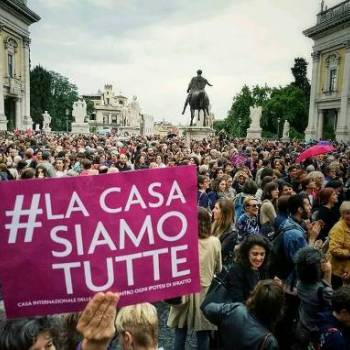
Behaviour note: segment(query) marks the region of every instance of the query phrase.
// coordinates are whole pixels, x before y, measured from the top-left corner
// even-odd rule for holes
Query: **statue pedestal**
[[[118,128],[118,135],[126,137],[129,136],[138,136],[142,133],[141,132],[140,128],[136,127],[128,126],[122,126]]]
[[[288,137],[282,137],[281,140],[283,142],[289,142],[290,140],[290,138]]]
[[[249,139],[259,139],[261,138],[261,134],[262,130],[261,128],[250,128],[247,130],[247,134],[246,138]]]
[[[186,138],[186,140],[190,141],[194,140],[196,141],[200,141],[206,138],[213,136],[215,132],[212,128],[208,127],[207,127],[187,126],[189,127],[183,127],[179,128],[179,129],[180,136],[182,136]]]
[[[52,132],[51,131],[51,128],[49,127],[45,127],[47,128],[43,128],[42,131],[48,133]]]
[[[80,134],[89,134],[90,132],[89,124],[87,123],[72,123],[72,128],[71,133]]]
[[[0,131],[7,131],[7,120],[5,116],[3,117],[0,116]]]

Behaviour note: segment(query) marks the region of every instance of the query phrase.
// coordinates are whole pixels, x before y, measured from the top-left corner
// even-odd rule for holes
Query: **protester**
[[[260,217],[261,233],[269,239],[272,239],[274,235],[274,222],[277,215],[277,209],[278,197],[279,193],[277,184],[274,182],[268,182],[264,187],[263,191],[262,202],[260,210]]]
[[[340,208],[340,213],[341,217],[339,221],[334,225],[330,232],[329,252],[331,256],[332,270],[333,274],[332,279],[332,284],[335,289],[339,288],[342,284],[342,279],[345,274],[349,273],[350,269],[350,201],[344,201]]]
[[[211,330],[218,329],[205,318],[200,309],[202,303],[213,278],[215,273],[220,272],[222,267],[221,260],[221,247],[219,239],[211,234],[211,218],[209,212],[203,208],[199,208],[198,216],[199,228],[199,256],[200,270],[201,292],[183,297],[183,302],[182,304],[171,307],[167,323],[169,327],[175,328],[174,346],[174,350],[178,350],[185,349],[186,336],[189,331],[196,331],[197,345],[198,349],[209,350],[209,338]]]
[[[319,209],[315,212],[315,220],[322,220],[322,227],[318,239],[324,240],[328,239],[328,235],[331,229],[339,219],[339,211],[333,209],[338,201],[338,197],[336,191],[332,188],[325,188],[320,190],[319,194],[318,194],[320,205]]]
[[[259,209],[259,205],[257,200],[252,196],[247,196],[244,201],[244,208],[245,212],[240,216],[236,224],[236,228],[238,233],[238,244],[242,243],[244,239],[251,235],[255,235],[260,233],[259,220],[258,215]]]
[[[237,232],[234,225],[233,220],[233,209],[232,202],[228,199],[219,199],[216,203],[213,210],[213,215],[212,234],[219,238],[221,245],[222,259],[223,265],[227,268],[232,265],[234,257],[234,248],[237,242]]]
[[[235,139],[222,135],[189,142],[180,137],[163,138],[154,136],[121,138],[113,133],[106,136],[51,133],[0,132],[0,181],[5,182],[36,178],[44,182],[49,177],[107,174],[138,169],[191,165],[197,169],[198,179],[198,205],[213,210],[212,234],[220,240],[223,265],[229,269],[232,265],[238,271],[236,281],[239,291],[244,291],[243,301],[257,282],[265,277],[263,273],[268,262],[266,256],[258,273],[249,264],[242,268],[242,258],[235,253],[235,246],[240,251],[251,241],[263,239],[260,233],[269,233],[273,224],[274,233],[272,237],[269,270],[271,277],[279,276],[286,294],[286,312],[275,333],[280,343],[279,348],[288,350],[293,345],[291,339],[302,338],[303,332],[293,326],[297,321],[299,300],[301,300],[300,323],[311,329],[309,319],[316,320],[314,312],[318,307],[314,292],[315,286],[325,282],[318,280],[310,284],[299,274],[299,281],[297,285],[298,264],[295,262],[300,251],[309,245],[320,247],[319,239],[325,242],[321,249],[327,250],[327,236],[329,240],[329,255],[332,266],[332,281],[334,289],[338,288],[349,279],[350,243],[348,245],[350,208],[347,201],[350,197],[350,145],[343,143],[333,142],[336,151],[328,155],[323,155],[308,159],[299,165],[295,161],[299,153],[310,145],[296,140],[289,142],[262,140]],[[334,339],[328,326],[317,325],[321,333],[320,342],[323,350],[336,344],[339,338],[345,345],[348,334],[346,306],[332,310],[336,316],[328,315],[325,320],[336,329]],[[239,348],[247,333],[262,325],[258,316],[253,322],[251,310],[243,305],[238,308],[250,322],[232,325],[233,329],[241,327],[236,335],[226,330],[225,319],[220,320],[219,331],[227,334],[227,347],[231,337],[239,337],[242,328],[243,337],[233,344]],[[134,323],[119,338],[124,349],[144,347],[137,331],[140,323]],[[108,341],[93,345],[112,349],[113,327],[109,329]],[[157,337],[155,332],[150,338],[147,348],[157,348]],[[136,306],[125,312],[125,321],[129,314],[137,321]],[[142,314],[152,315],[151,306],[138,308]],[[60,340],[52,333],[53,345],[61,349]],[[37,336],[34,331],[29,348],[35,343]],[[264,245],[255,244],[261,248],[259,265],[262,259]],[[201,276],[202,290],[208,287],[208,281],[203,281]],[[275,182],[278,187],[280,196],[276,202]],[[316,263],[304,261],[306,265],[319,266],[318,259]],[[156,325],[154,321],[148,329],[151,333]],[[200,244],[211,241],[211,239],[200,239]],[[265,345],[277,346],[274,340]],[[142,322],[148,323],[148,316],[142,318]],[[80,345],[86,347],[86,337]],[[265,247],[265,256],[270,255]],[[265,331],[260,333],[260,342]],[[279,317],[276,312],[274,322]],[[262,196],[266,186],[265,197]],[[313,307],[308,304],[314,301]]]
[[[232,302],[245,302],[256,285],[261,280],[268,276],[265,269],[268,260],[270,248],[266,239],[260,236],[253,235],[244,240],[238,249],[236,261],[230,269],[226,278],[228,287],[229,296]]]
[[[332,308],[332,312],[324,316],[323,325],[320,332],[320,350],[346,350],[350,348],[350,286],[343,286],[334,293],[331,300]]]
[[[278,349],[278,343],[272,332],[276,323],[282,314],[284,299],[283,289],[278,282],[271,280],[265,280],[259,282],[256,286],[246,304],[238,303],[221,303],[217,301],[206,300],[202,307],[203,312],[207,319],[218,326],[221,331],[222,336],[221,341],[221,350],[244,350],[242,349],[269,350]]]
[[[331,284],[331,264],[325,258],[319,250],[311,247],[305,247],[298,251],[296,258],[296,269],[298,280],[297,289],[297,293],[300,300],[299,315],[299,319],[297,331],[298,346],[302,349],[307,348],[310,343],[316,346],[319,342],[320,338],[320,334],[321,314],[325,313],[330,311],[331,301],[330,301],[333,291]]]

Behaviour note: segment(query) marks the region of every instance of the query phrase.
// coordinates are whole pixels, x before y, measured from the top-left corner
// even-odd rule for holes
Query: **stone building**
[[[28,8],[26,0],[1,0],[0,3],[0,130],[12,130],[16,128],[23,130],[28,128],[32,128],[32,120],[30,114],[30,39],[29,26],[34,23],[40,20],[39,16]]]
[[[313,61],[309,118],[308,124],[305,134],[306,139],[311,139],[334,138],[339,141],[350,141],[350,110],[349,106],[350,90],[350,0],[342,2],[334,7],[328,8],[324,6],[324,1],[322,1],[320,13],[317,16],[317,21],[316,25],[304,31],[304,35],[312,39],[314,43],[312,56]]]
[[[144,134],[146,129],[146,134],[149,135],[153,133],[153,117],[141,113],[141,109],[136,96],[129,102],[127,97],[120,94],[116,95],[113,90],[113,86],[107,83],[104,87],[104,91],[100,91],[95,94],[82,96],[86,101],[91,100],[94,106],[94,111],[89,121],[90,129],[93,131],[100,131],[105,129],[116,130],[120,135],[127,136]]]

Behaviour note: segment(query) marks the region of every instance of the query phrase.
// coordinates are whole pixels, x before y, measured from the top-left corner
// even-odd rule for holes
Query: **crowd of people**
[[[167,326],[174,329],[173,349],[184,349],[188,332],[196,332],[197,349],[301,349],[340,350],[350,349],[350,144],[333,142],[334,152],[315,156],[300,163],[296,162],[298,155],[311,144],[299,141],[286,142],[263,140],[231,139],[224,135],[191,142],[172,135],[166,138],[152,137],[133,137],[121,139],[114,135],[101,136],[95,135],[4,133],[0,136],[0,181],[10,181],[70,176],[86,176],[143,169],[191,165],[197,167],[198,179],[197,201],[198,207],[198,238],[201,290],[198,294],[182,296],[171,303]],[[0,327],[0,349],[114,349],[117,336],[122,349],[158,349],[158,319],[155,307],[147,303],[116,309],[119,294],[109,292],[96,294],[82,313],[40,318],[7,321],[3,315]]]

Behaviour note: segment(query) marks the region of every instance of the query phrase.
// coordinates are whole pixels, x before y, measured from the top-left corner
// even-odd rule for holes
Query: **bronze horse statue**
[[[184,108],[182,114],[184,114],[188,104],[190,105],[191,116],[191,120],[190,125],[191,127],[193,125],[193,121],[195,114],[196,109],[198,112],[198,122],[200,119],[200,111],[202,110],[204,114],[203,126],[207,126],[208,122],[209,110],[209,98],[205,91],[203,90],[198,90],[200,91],[195,91],[191,92],[185,103]]]

